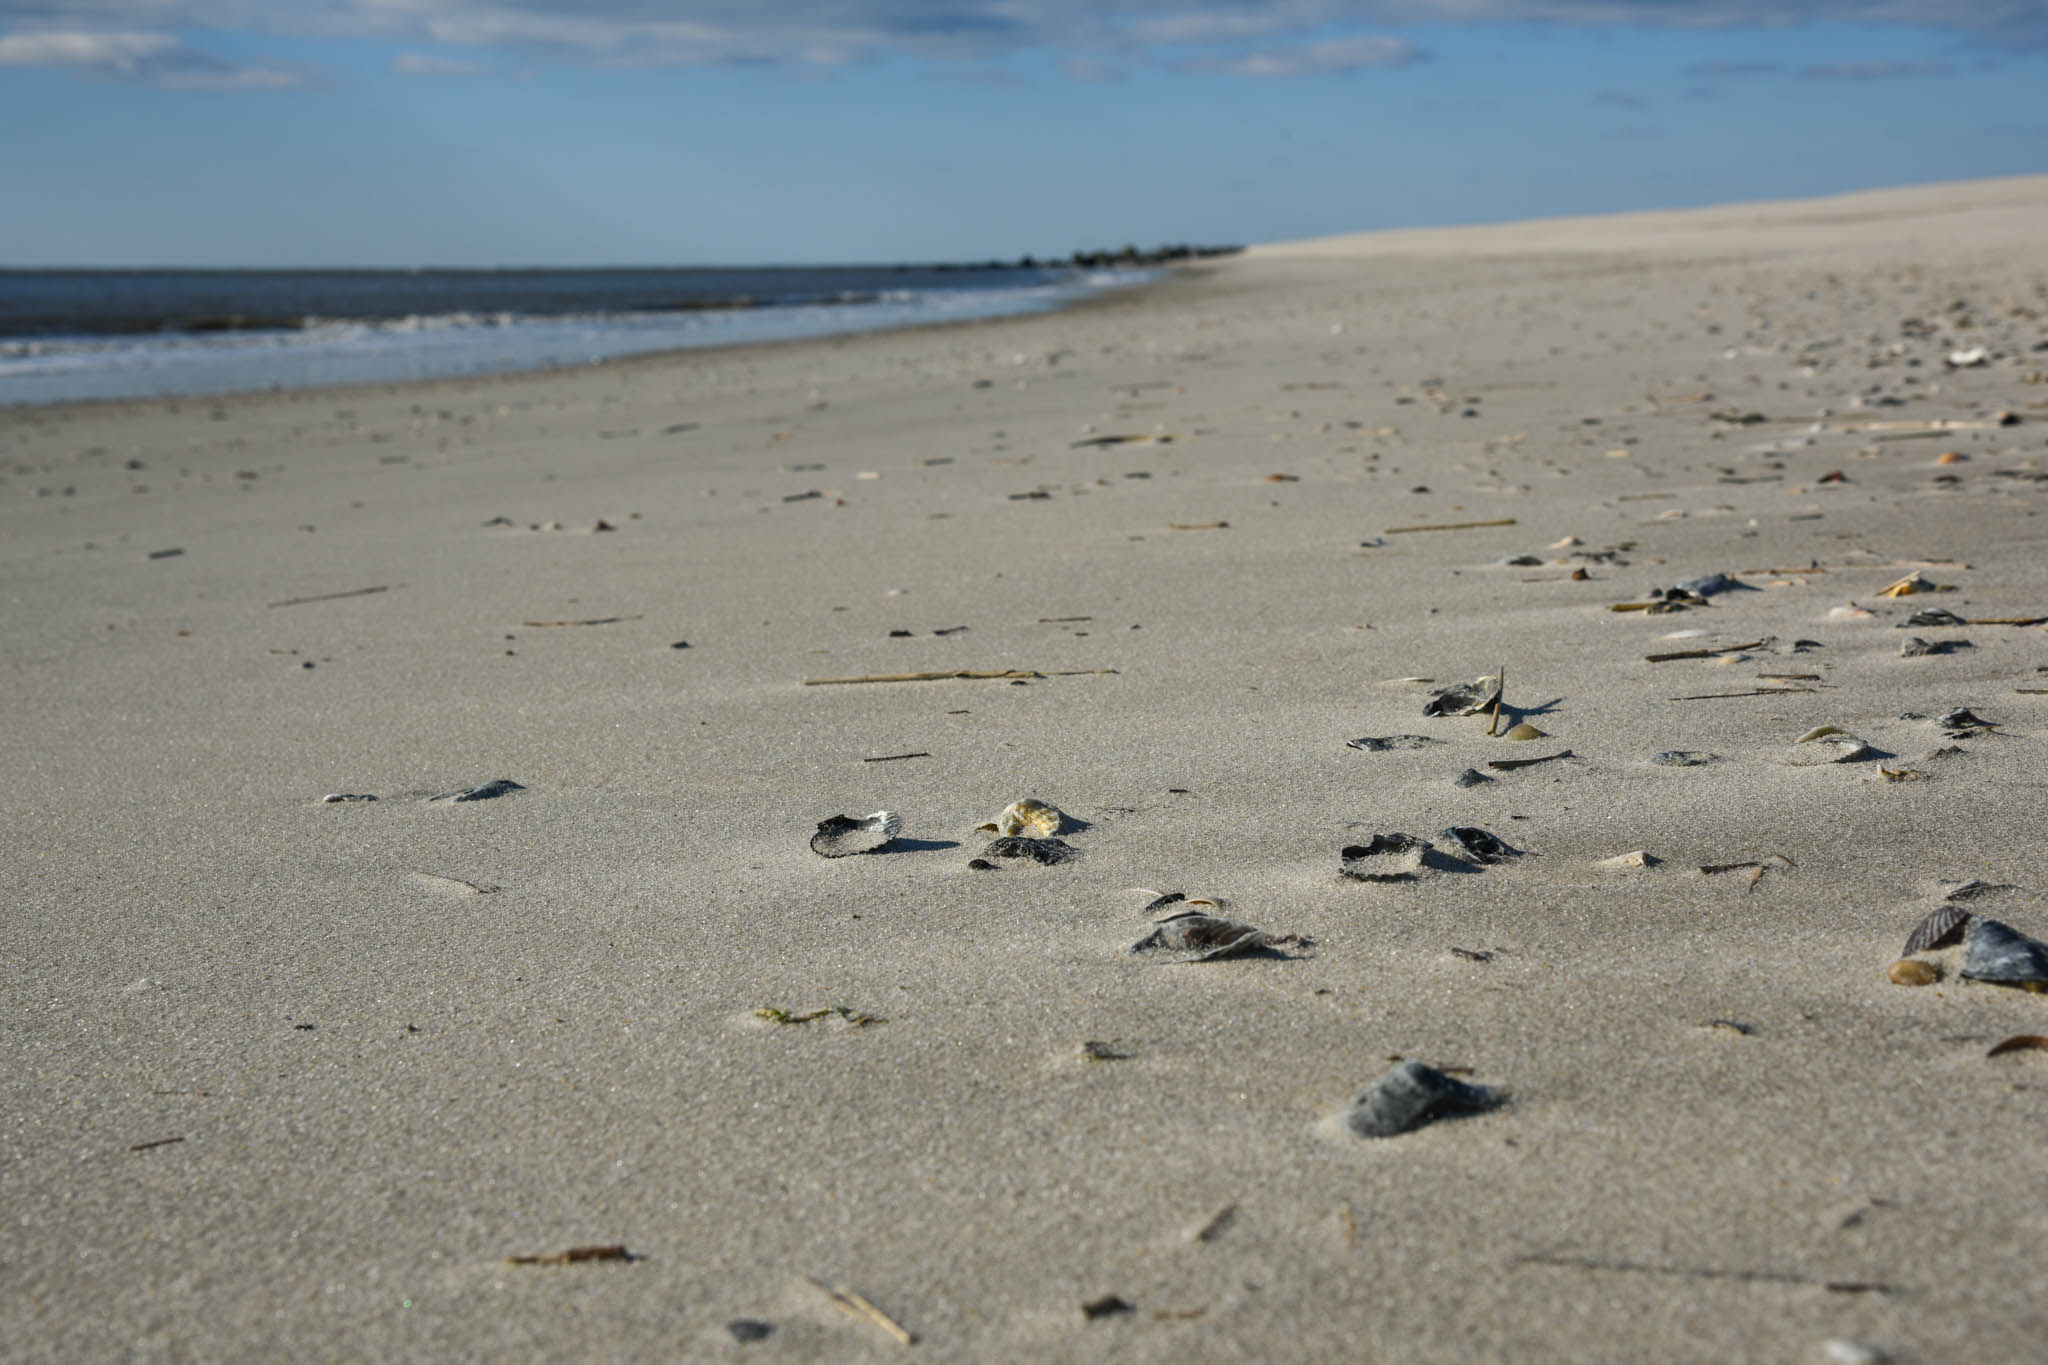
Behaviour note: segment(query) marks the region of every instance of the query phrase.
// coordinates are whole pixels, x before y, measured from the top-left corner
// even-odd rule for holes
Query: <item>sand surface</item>
[[[1960,948],[1927,953],[1937,985],[1890,984],[1908,930],[1958,881],[2005,884],[1967,908],[2047,937],[2048,637],[2039,624],[1902,628],[1930,605],[1969,619],[2048,617],[2048,177],[1671,214],[1273,246],[1063,315],[436,385],[0,411],[1,772],[0,1356],[22,1360],[2024,1360],[2042,1350],[2048,1052],[1985,1053],[2007,1035],[2048,1032],[2048,997],[1959,979]],[[1369,1141],[1329,1123],[1397,1058],[1420,1059],[1506,1097],[1492,1110]],[[1149,930],[1138,887],[1225,900],[1228,915],[1293,941],[1241,960],[1176,965],[1126,951]],[[1339,877],[1341,848],[1456,825],[1490,829],[1523,856],[1386,884]],[[1022,795],[1067,811],[1075,861],[974,870],[979,824]],[[1489,716],[1424,717],[1431,690],[1505,667],[1505,717],[1547,737],[1488,739]],[[820,819],[897,810],[903,835],[884,852],[829,861],[807,847]],[[1785,763],[1801,733],[1831,723],[1877,754],[1818,767]],[[1609,609],[1715,571],[1744,587],[1668,613]],[[1028,669],[1026,678],[804,686],[807,677]],[[861,1294],[917,1342],[840,1310],[810,1280]],[[506,1258],[606,1244],[633,1260],[513,1266]],[[1960,706],[1997,724],[1954,739],[1930,718]],[[492,801],[428,800],[501,777],[525,789]],[[1407,733],[1435,743],[1370,753],[1347,741]],[[1915,571],[1950,592],[1880,596]],[[1902,658],[1910,637],[1970,647]]]

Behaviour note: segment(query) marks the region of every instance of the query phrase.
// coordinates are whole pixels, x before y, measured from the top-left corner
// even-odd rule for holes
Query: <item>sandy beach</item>
[[[1962,978],[1962,946],[1921,951],[1932,985],[1893,983],[1909,932],[1943,903],[2048,939],[2042,795],[2048,770],[2048,176],[1774,204],[1276,244],[1062,314],[432,384],[0,411],[0,613],[5,657],[0,1352],[7,1360],[1940,1361],[2038,1358],[2048,1052],[1997,1043],[2048,1032],[2048,996]],[[1485,1089],[1492,1103],[1383,1138],[1345,1127],[1352,1100],[1406,1059]],[[1227,961],[1134,950],[1176,892],[1273,939]],[[1064,811],[1067,862],[984,856],[983,824],[1024,796]],[[873,854],[819,857],[817,823],[889,810],[902,833]],[[1436,845],[1391,881],[1345,877],[1343,851],[1400,832]],[[1434,692],[1502,676],[1500,714],[1425,715]],[[1480,828],[1517,851],[1492,862],[1459,855],[1445,829]],[[807,680],[963,672],[1013,675],[807,685]]]

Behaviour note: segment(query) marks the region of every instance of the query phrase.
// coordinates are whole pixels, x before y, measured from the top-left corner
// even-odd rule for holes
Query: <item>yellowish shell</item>
[[[992,821],[977,827],[978,832],[995,834],[1000,837],[1021,836],[1039,838],[1050,837],[1058,833],[1064,821],[1062,813],[1050,804],[1031,798],[1027,798],[1012,803]]]
[[[1545,737],[1547,733],[1527,722],[1521,722],[1505,732],[1503,736],[1507,740],[1521,741],[1532,740]]]
[[[1939,970],[1931,964],[1913,959],[1902,959],[1892,964],[1888,971],[1888,978],[1894,984],[1904,986],[1923,986],[1935,983],[1940,977]]]

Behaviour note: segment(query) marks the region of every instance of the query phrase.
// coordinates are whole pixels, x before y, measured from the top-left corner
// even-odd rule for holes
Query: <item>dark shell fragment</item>
[[[2038,990],[2048,986],[2048,947],[1996,920],[1977,918],[1970,925],[1961,975],[1974,979]]]
[[[1668,750],[1653,755],[1649,761],[1660,766],[1685,767],[1704,765],[1716,761],[1717,756],[1711,753],[1700,751]]]
[[[1918,657],[1944,655],[1972,647],[1971,642],[1964,640],[1945,640],[1929,641],[1921,637],[1915,636],[1909,638],[1900,649],[1900,657]]]
[[[1388,881],[1411,880],[1427,865],[1435,846],[1427,841],[1404,833],[1382,833],[1373,835],[1367,844],[1346,846],[1339,852],[1343,863],[1339,873],[1346,878],[1364,881]]]
[[[1494,781],[1494,779],[1473,768],[1466,768],[1453,779],[1453,785],[1462,789],[1467,789]]]
[[[1344,1126],[1361,1138],[1380,1138],[1401,1135],[1444,1116],[1487,1111],[1503,1102],[1491,1089],[1462,1082],[1422,1063],[1410,1060],[1404,1061],[1359,1095],[1343,1116]]]
[[[1972,916],[1970,912],[1952,904],[1944,904],[1931,911],[1918,923],[1909,936],[1901,956],[1909,957],[1915,954],[1951,945],[1959,941]]]
[[[992,840],[984,850],[984,856],[991,858],[1015,858],[1028,859],[1043,865],[1055,865],[1078,857],[1080,851],[1058,837],[1036,838],[1021,836],[1009,836]]]
[[[523,785],[508,779],[497,779],[434,799],[455,802],[468,802],[494,799],[514,792],[526,790]]]
[[[1130,946],[1133,953],[1159,951],[1180,955],[1180,961],[1205,962],[1245,956],[1270,946],[1270,936],[1252,926],[1226,918],[1190,911],[1160,921],[1152,932]]]
[[[1945,731],[1952,738],[1966,737],[1972,731],[1993,729],[1998,724],[1978,716],[1968,708],[1954,708],[1935,717],[1933,722]]]
[[[1479,713],[1491,707],[1501,696],[1501,681],[1496,675],[1433,691],[1430,701],[1425,704],[1422,714],[1433,717],[1452,717]]]
[[[900,830],[900,820],[891,812],[877,812],[865,818],[836,815],[820,822],[809,843],[813,851],[824,857],[835,858],[876,852],[886,847]]]
[[[1457,852],[1470,861],[1484,865],[1495,864],[1520,855],[1522,851],[1511,846],[1489,831],[1479,827],[1462,827],[1452,826],[1441,831],[1441,835]]]
[[[1387,736],[1366,736],[1347,741],[1347,746],[1369,752],[1382,752],[1407,749],[1418,749],[1444,742],[1430,737],[1410,734]]]
[[[1913,613],[1901,624],[1901,628],[1959,627],[1967,624],[1965,620],[1953,612],[1940,608],[1924,608]]]

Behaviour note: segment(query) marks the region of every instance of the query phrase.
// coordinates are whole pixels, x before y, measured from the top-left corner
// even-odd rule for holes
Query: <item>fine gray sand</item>
[[[0,622],[5,642],[0,1353],[13,1360],[1936,1361],[2039,1358],[2048,1053],[1991,1047],[2048,1028],[2048,997],[1958,978],[1962,949],[1926,951],[1935,985],[1891,983],[1908,931],[1959,881],[2001,884],[1965,908],[2047,937],[2048,613],[2048,177],[1671,214],[1349,238],[1272,247],[1063,315],[422,386],[0,411]],[[1401,1058],[1444,1069],[1506,1102],[1389,1138],[1354,1137],[1337,1116]],[[1223,914],[1292,941],[1232,961],[1157,961],[1139,888],[1223,900]],[[1523,856],[1389,883],[1341,878],[1344,847],[1456,825],[1488,829]],[[983,822],[1028,795],[1072,816],[1072,862],[972,870]],[[1425,717],[1431,691],[1505,668],[1504,716],[1547,737],[1487,738],[1491,716]],[[904,823],[885,851],[828,861],[808,846],[819,820],[886,809]],[[1610,610],[1714,572],[1743,585],[1680,611]],[[1028,677],[805,686],[807,677],[1024,669]],[[1873,746],[1861,761],[1794,766],[1826,724]],[[908,1348],[816,1287],[845,1287],[916,1338]],[[428,801],[500,777],[525,788],[491,801]],[[1931,718],[1961,706],[1996,724],[1952,737]],[[616,1245],[631,1261],[507,1262]],[[1411,733],[1438,743],[1369,753],[1348,740]],[[1904,628],[1931,606],[1980,624]],[[1950,591],[1881,596],[1913,573]],[[1970,647],[1903,658],[1910,638]]]

